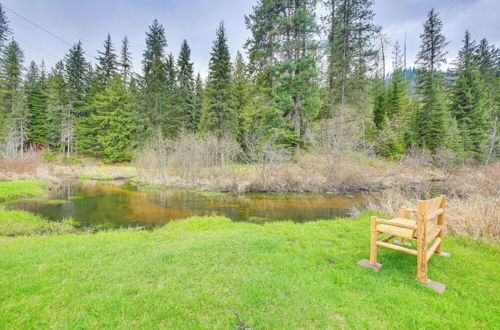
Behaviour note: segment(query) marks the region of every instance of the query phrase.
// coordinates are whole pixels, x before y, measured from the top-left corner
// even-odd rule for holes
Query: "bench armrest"
[[[378,219],[377,217],[376,222],[378,223],[404,228],[416,230],[418,226],[414,225],[404,224],[398,223],[394,221],[383,219]]]
[[[419,214],[418,213],[416,209],[414,209],[402,208],[400,213],[402,218],[407,218],[409,213],[411,213],[415,215]]]

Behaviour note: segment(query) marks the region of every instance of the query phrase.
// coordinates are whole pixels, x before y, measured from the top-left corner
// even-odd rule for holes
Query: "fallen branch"
[[[240,324],[235,326],[235,328],[240,329],[252,329],[240,316],[235,310],[234,315],[237,317],[238,321]]]

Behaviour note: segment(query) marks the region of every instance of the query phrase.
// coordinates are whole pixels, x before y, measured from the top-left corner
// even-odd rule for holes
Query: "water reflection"
[[[71,217],[81,223],[88,225],[111,223],[121,226],[128,227],[139,225],[149,227],[160,225],[172,220],[197,215],[207,215],[216,214],[226,216],[236,221],[270,221],[289,220],[301,222],[345,216],[348,208],[354,204],[362,202],[361,195],[347,196],[337,196],[329,194],[251,194],[239,195],[212,193],[180,189],[173,189],[149,191],[142,191],[121,182],[102,183],[93,181],[78,182],[68,181],[49,192],[48,200],[68,200],[63,204],[47,204],[43,201],[25,201],[13,204],[9,207],[24,209],[41,214],[52,220],[59,220],[64,218]]]

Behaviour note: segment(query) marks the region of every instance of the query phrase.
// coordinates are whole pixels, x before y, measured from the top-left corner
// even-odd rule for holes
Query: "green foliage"
[[[57,150],[62,150],[63,146],[63,122],[69,117],[68,94],[64,77],[65,72],[64,63],[61,61],[56,63],[48,76],[46,84],[47,102],[46,111],[47,123],[46,121],[48,141],[49,146]]]
[[[9,22],[6,14],[1,4],[0,5],[0,51],[3,50],[3,47],[8,38],[12,33],[12,31],[10,27],[9,26]]]
[[[48,149],[44,149],[42,153],[42,157],[44,161],[52,162],[57,160],[58,157],[57,156],[52,150]]]
[[[173,55],[170,53],[167,57],[165,63],[165,82],[163,86],[161,86],[164,92],[162,100],[164,108],[162,114],[162,126],[161,126],[163,134],[168,137],[175,137],[184,123],[180,110],[176,103],[177,83],[177,72]]]
[[[200,74],[198,73],[195,83],[194,100],[194,104],[192,116],[192,121],[193,125],[197,128],[199,124],[201,117],[201,113],[203,105],[204,88],[203,81]]]
[[[29,113],[28,128],[29,132],[27,136],[30,142],[40,145],[48,145],[50,141],[49,130],[49,123],[47,113],[47,85],[45,70],[43,66],[40,70],[37,65],[31,61],[25,82],[26,101]]]
[[[146,49],[143,55],[143,76],[142,89],[141,93],[144,107],[144,114],[148,124],[146,128],[151,131],[154,129],[162,129],[164,120],[168,111],[168,101],[167,92],[165,89],[167,82],[167,75],[165,61],[165,48],[167,44],[164,27],[155,19],[146,34]]]
[[[14,40],[11,40],[3,50],[0,60],[0,95],[1,99],[0,116],[0,126],[4,131],[8,129],[6,126],[6,119],[11,114],[14,102],[15,95],[20,89],[22,82],[22,72],[24,55],[18,43]]]
[[[117,69],[118,65],[117,60],[110,34],[109,33],[104,43],[104,51],[98,51],[99,55],[97,59],[96,73],[96,77],[100,84],[103,85],[117,73]],[[124,60],[127,61],[127,59]]]
[[[318,30],[315,17],[315,8],[316,2],[311,0],[295,2],[293,6],[287,6],[284,1],[261,0],[253,9],[253,13],[246,17],[246,24],[252,34],[245,45],[249,52],[251,73],[256,75],[256,87],[253,91],[263,94],[254,96],[257,104],[252,104],[257,107],[246,117],[261,121],[260,125],[264,136],[278,141],[282,144],[289,146],[296,146],[304,143],[303,137],[307,131],[312,120],[317,119],[321,104],[316,65],[316,52],[318,45],[313,36]]]
[[[108,33],[94,67],[88,62],[81,42],[76,43],[65,57],[46,74],[43,65],[29,64],[23,81],[23,53],[15,40],[8,41],[10,30],[5,12],[0,6],[0,150],[4,156],[15,156],[31,144],[40,145],[65,153],[68,158],[74,152],[101,157],[107,162],[128,160],[135,149],[156,132],[161,132],[165,137],[176,138],[182,132],[212,133],[218,136],[230,134],[235,136],[245,152],[243,158],[269,144],[283,148],[307,147],[314,139],[310,133],[319,120],[339,116],[344,103],[357,108],[356,123],[361,137],[381,155],[391,158],[401,156],[409,148],[417,147],[429,149],[435,154],[444,148],[481,162],[490,162],[498,157],[500,148],[498,136],[500,121],[499,92],[500,50],[483,39],[477,47],[467,34],[454,71],[444,76],[440,66],[445,62],[447,41],[442,32],[442,22],[434,9],[429,12],[421,38],[422,42],[417,61],[418,69],[415,86],[416,68],[407,68],[397,41],[394,48],[393,73],[381,79],[369,77],[374,61],[381,58],[374,47],[380,28],[374,24],[373,0],[350,1],[346,0],[258,0],[245,20],[250,36],[245,44],[248,60],[239,51],[232,66],[224,24],[220,24],[212,49],[205,87],[200,73],[195,80],[190,46],[183,40],[178,57],[168,54],[165,28],[155,19],[146,33],[146,46],[142,61],[142,75],[133,74],[130,47],[127,37],[123,39],[119,56],[115,52],[111,38]],[[324,68],[324,76],[318,75],[318,67]]]
[[[82,42],[80,41],[71,48],[65,58],[65,68],[66,84],[67,82],[69,104],[71,108],[70,113],[79,116],[85,115],[85,104],[87,93],[89,92],[90,80],[90,72],[91,68],[90,64],[86,61],[83,48]]]
[[[176,113],[178,113],[180,118],[180,126],[181,126],[190,131],[196,130],[197,126],[197,114],[195,94],[195,89],[193,71],[193,64],[191,61],[191,50],[185,39],[181,46],[181,48],[177,62],[177,67],[178,71],[177,76],[177,87],[175,93],[175,105],[177,108]]]
[[[127,161],[131,159],[131,153],[133,149],[134,137],[134,125],[132,116],[129,108],[130,100],[130,95],[125,88],[123,82],[119,76],[115,75],[106,85],[103,90],[95,95],[90,106],[91,110],[91,114],[89,120],[95,134],[95,145],[91,152],[94,156],[101,156],[105,162],[114,162]]]
[[[475,61],[475,45],[471,38],[470,33],[466,31],[463,48],[460,51],[455,72],[456,77],[452,86],[451,111],[457,122],[460,132],[460,139],[463,151],[474,156],[475,159],[480,161],[484,159],[486,153],[487,123],[488,118],[485,105],[486,101],[485,88]]]
[[[381,28],[373,23],[374,13],[373,9],[374,1],[370,0],[360,0],[356,1],[344,0],[323,0],[325,11],[325,28],[328,32],[326,51],[327,57],[327,73],[326,82],[328,87],[327,98],[328,109],[331,113],[335,105],[349,103],[359,104],[365,102],[364,98],[369,83],[368,74],[370,70],[370,64],[377,52],[373,48],[373,39],[375,35]]]
[[[383,129],[386,122],[386,118],[387,114],[386,115],[387,102],[386,87],[383,82],[379,77],[375,82],[374,87],[374,95],[373,116],[373,120],[375,127],[379,130]]]
[[[120,72],[125,85],[128,86],[131,81],[132,77],[132,60],[130,50],[129,40],[128,39],[126,35],[122,41],[121,54],[120,60],[118,64],[119,70]]]
[[[216,34],[216,39],[213,44],[209,66],[209,73],[205,89],[201,118],[199,125],[200,131],[204,133],[210,132],[218,136],[226,134],[235,134],[237,127],[237,116],[233,107],[231,84],[231,61],[224,24],[221,22]]]
[[[244,120],[245,116],[244,113],[247,109],[250,99],[251,87],[246,64],[242,54],[238,51],[236,55],[235,63],[233,67],[232,82],[232,99],[234,103],[233,107],[237,115],[238,121],[238,130],[237,137],[240,142],[244,133]]]
[[[448,110],[444,99],[443,82],[442,74],[438,71],[441,64],[445,62],[445,57],[446,53],[444,49],[447,44],[445,37],[441,33],[442,27],[442,23],[436,11],[433,9],[429,12],[427,21],[424,24],[424,31],[421,37],[422,42],[417,61],[419,65],[418,78],[418,91],[421,97],[421,104],[418,108],[416,113],[414,126],[416,134],[417,145],[427,148],[435,153],[439,147],[444,147],[448,136],[446,121],[448,117]]]

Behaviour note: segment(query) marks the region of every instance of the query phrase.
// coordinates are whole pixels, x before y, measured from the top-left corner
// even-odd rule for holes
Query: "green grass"
[[[0,182],[0,202],[22,198],[35,197],[43,196],[45,193],[44,187],[49,185],[49,181],[37,180],[19,180],[15,181],[10,181]]]
[[[415,282],[415,257],[386,249],[379,250],[379,261],[385,265],[379,273],[355,265],[358,260],[369,256],[369,221],[367,215],[358,220],[319,221],[302,224],[286,222],[264,224],[234,223],[222,217],[197,217],[174,222],[154,231],[124,231],[104,232],[93,235],[72,234],[59,236],[0,238],[0,328],[230,328],[241,325],[233,313],[237,312],[251,328],[438,328],[485,329],[498,327],[500,320],[499,247],[482,242],[450,237],[444,240],[445,251],[453,253],[452,259],[433,257],[429,264],[429,278],[448,284],[448,290],[442,295]]]
[[[74,225],[74,221],[70,219],[65,220],[61,222],[52,222],[32,213],[20,210],[6,210],[4,207],[0,206],[0,236],[19,236],[40,235],[44,235],[68,233],[75,231]]]

